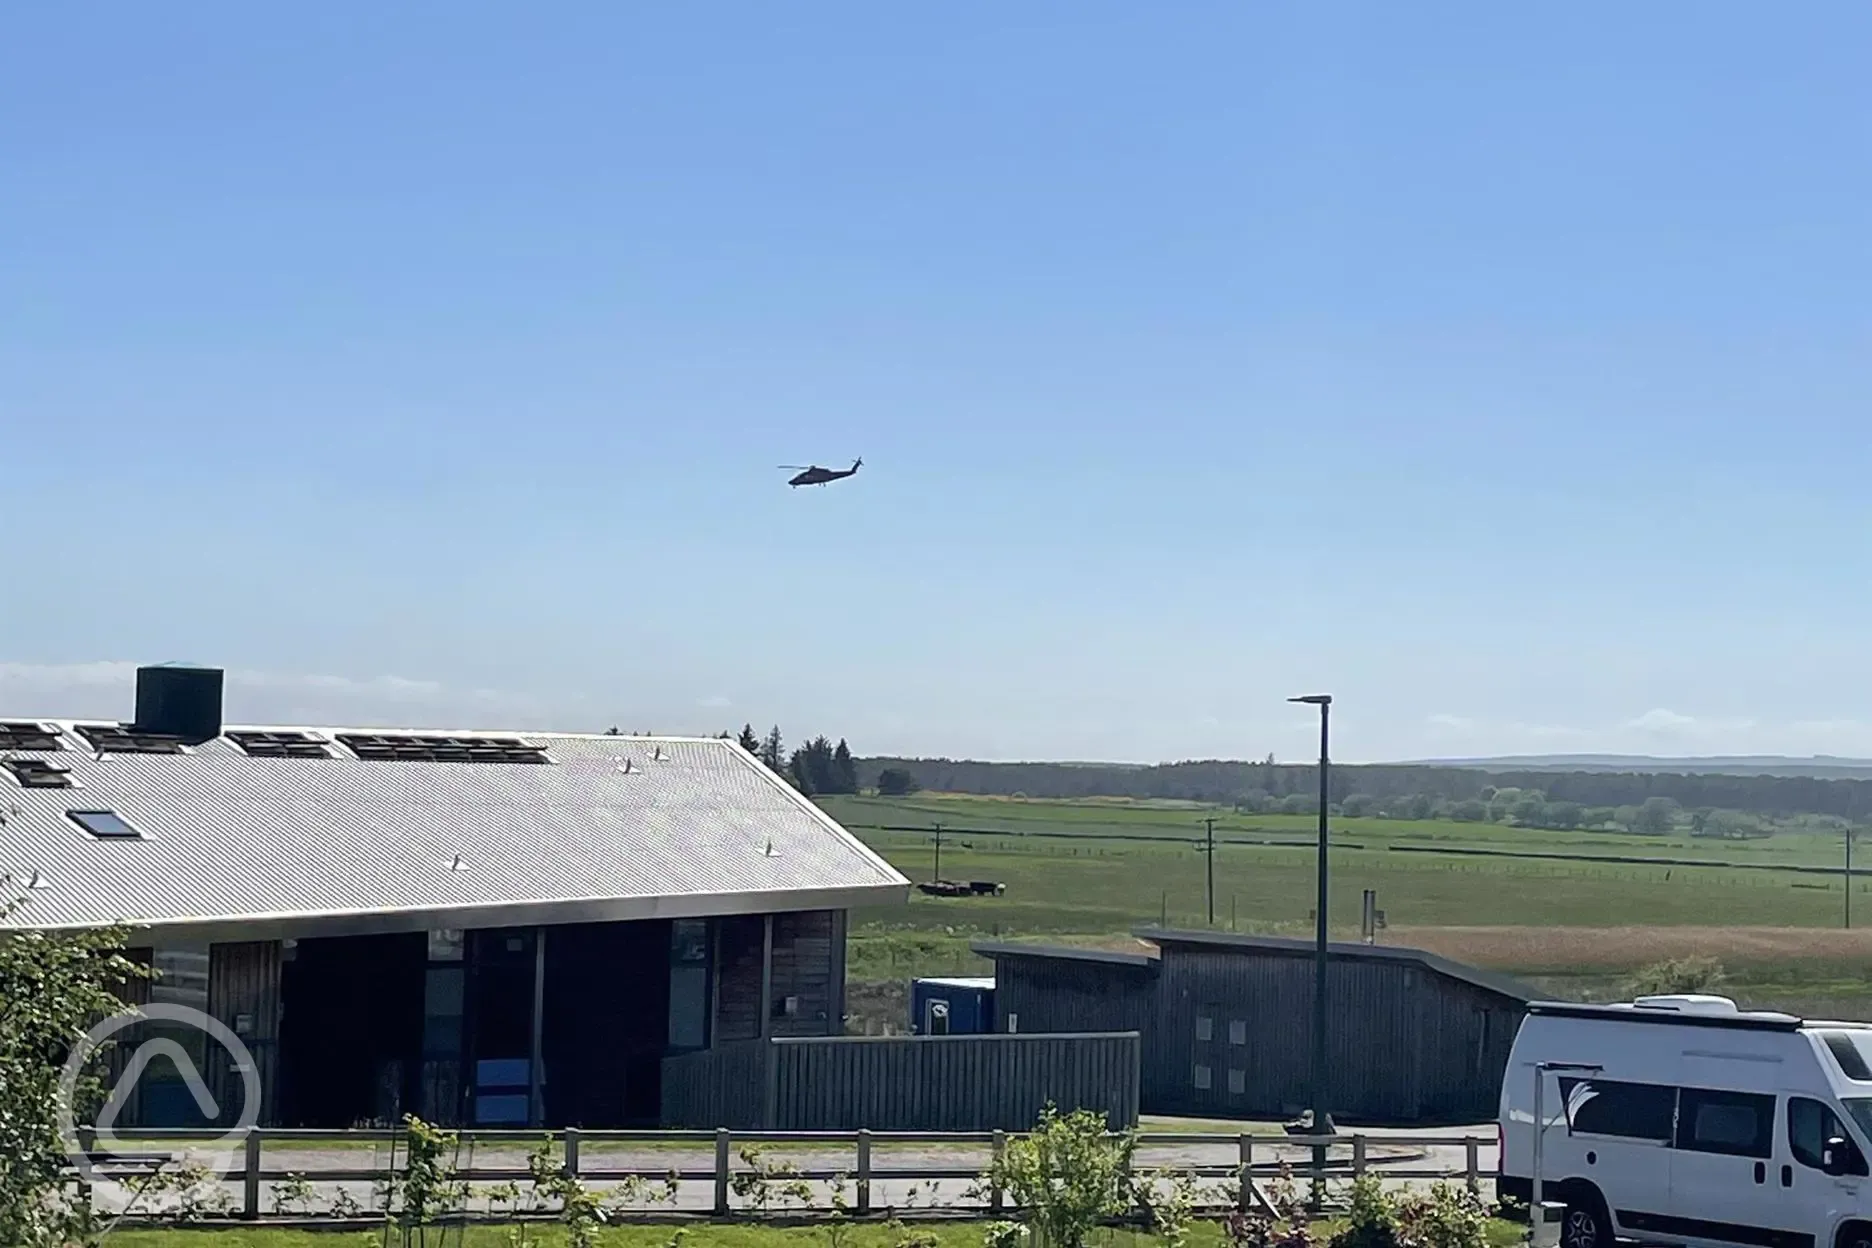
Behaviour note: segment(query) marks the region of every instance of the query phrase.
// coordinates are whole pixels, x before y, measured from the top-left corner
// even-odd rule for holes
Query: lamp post
[[[1546,1077],[1549,1073],[1564,1072],[1599,1074],[1604,1070],[1600,1064],[1546,1061],[1535,1063],[1535,1083],[1533,1105],[1533,1128],[1530,1177],[1530,1243],[1537,1246],[1546,1242],[1542,1233],[1544,1226],[1543,1142],[1547,1125],[1544,1098]]]
[[[1320,723],[1316,934],[1312,1069],[1313,1135],[1324,1136],[1334,1133],[1327,1109],[1327,1024],[1328,898],[1329,712],[1333,697],[1326,693],[1289,698],[1289,702],[1318,706]],[[1315,1146],[1316,1161],[1323,1160],[1324,1146]]]

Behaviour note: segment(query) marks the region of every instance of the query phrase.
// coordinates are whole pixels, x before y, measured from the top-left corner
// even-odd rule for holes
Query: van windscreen
[[[1846,1078],[1856,1081],[1872,1081],[1872,1031],[1842,1031],[1817,1032],[1828,1053]]]

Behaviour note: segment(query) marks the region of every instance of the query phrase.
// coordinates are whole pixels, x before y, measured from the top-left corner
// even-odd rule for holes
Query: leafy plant
[[[1465,1188],[1438,1181],[1426,1193],[1409,1195],[1398,1201],[1399,1240],[1409,1248],[1487,1248],[1488,1210],[1479,1197]]]
[[[459,1141],[458,1134],[432,1125],[413,1115],[404,1115],[407,1137],[405,1165],[402,1181],[396,1189],[399,1200],[394,1220],[404,1245],[427,1246],[428,1228],[449,1212],[459,1209],[467,1197],[467,1185],[457,1179],[454,1157]]]
[[[1644,967],[1634,973],[1626,986],[1633,996],[1664,994],[1710,992],[1721,986],[1727,977],[1720,960],[1706,956],[1687,956],[1681,958],[1667,959]]]
[[[63,1110],[77,1123],[89,1120],[105,1098],[96,1060],[88,1061],[69,1093],[61,1083],[65,1059],[94,1023],[128,1009],[114,991],[118,985],[150,976],[150,970],[121,955],[126,929],[110,927],[84,931],[9,931],[0,942],[0,1243],[21,1248],[60,1248],[71,1243],[95,1243],[110,1227],[95,1214],[87,1191],[67,1185],[68,1146],[59,1122]],[[27,905],[11,876],[0,875],[0,892],[13,894],[0,904],[0,921],[10,918]]]
[[[315,1188],[304,1173],[293,1173],[283,1180],[273,1183],[270,1188],[275,1216],[296,1208],[298,1212],[306,1212],[315,1193]]]
[[[559,1219],[566,1227],[568,1243],[573,1248],[594,1248],[598,1228],[608,1220],[602,1199],[575,1176],[555,1157],[551,1138],[541,1142],[528,1159],[529,1173],[537,1193],[559,1203]]]
[[[984,1228],[983,1237],[983,1248],[1025,1248],[1030,1234],[1027,1227],[1019,1223],[1002,1220],[989,1222]]]
[[[810,1203],[811,1189],[795,1165],[785,1162],[767,1162],[758,1146],[748,1145],[738,1152],[745,1169],[735,1172],[730,1179],[731,1192],[758,1213],[765,1213],[775,1201],[793,1200],[802,1205]]]
[[[1384,1191],[1378,1176],[1368,1173],[1355,1178],[1351,1186],[1348,1212],[1345,1225],[1330,1241],[1331,1248],[1400,1248],[1397,1203]]]
[[[1185,1171],[1161,1170],[1132,1185],[1134,1199],[1160,1241],[1168,1248],[1184,1248],[1195,1217],[1196,1208],[1203,1195],[1195,1176]]]
[[[1132,1163],[1137,1143],[1135,1132],[1109,1133],[1103,1115],[1084,1109],[1063,1115],[1048,1103],[1031,1133],[1011,1139],[975,1188],[996,1187],[1008,1193],[1030,1227],[1049,1248],[1082,1248],[1091,1231],[1103,1222],[1120,1217],[1135,1206]]]
[[[1297,1192],[1288,1168],[1283,1165],[1281,1173],[1266,1186],[1266,1207],[1233,1211],[1223,1219],[1223,1236],[1231,1248],[1316,1248],[1318,1242],[1312,1233],[1308,1212]]]

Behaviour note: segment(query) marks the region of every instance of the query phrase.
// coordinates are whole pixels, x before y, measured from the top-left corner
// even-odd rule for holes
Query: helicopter
[[[854,460],[852,467],[846,470],[834,470],[815,466],[780,465],[783,470],[795,471],[797,474],[788,481],[789,486],[814,485],[822,486],[832,481],[849,477],[857,473],[862,464],[862,457]]]

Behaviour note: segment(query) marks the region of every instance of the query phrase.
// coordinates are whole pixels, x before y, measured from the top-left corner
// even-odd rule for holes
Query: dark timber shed
[[[1306,940],[1147,928],[1134,934],[1154,947],[1154,955],[994,943],[975,947],[996,962],[997,1027],[1001,1030],[1137,1030],[1141,1033],[1140,1110],[1145,1113],[1232,1118],[1295,1116],[1310,1102],[1314,945]],[[1539,995],[1513,979],[1410,948],[1334,943],[1328,948],[1329,1106],[1337,1121],[1349,1124],[1410,1126],[1477,1122],[1493,1118],[1510,1045],[1527,1002]]]

